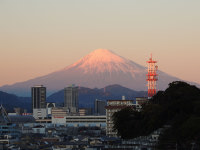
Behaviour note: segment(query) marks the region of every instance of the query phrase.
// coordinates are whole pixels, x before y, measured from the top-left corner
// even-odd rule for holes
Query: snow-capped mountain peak
[[[142,66],[138,65],[131,61],[120,56],[109,50],[105,49],[97,49],[87,55],[75,63],[71,65],[64,69],[65,70],[67,70],[71,68],[75,68],[78,69],[83,70],[84,73],[97,73],[110,72],[108,73],[116,72],[120,71],[125,73],[126,72],[131,73],[132,76],[135,76],[135,72],[139,72],[144,70],[144,68]]]
[[[18,95],[23,95],[30,96],[30,87],[36,85],[43,85],[48,88],[48,92],[52,93],[70,85],[73,84],[80,86],[92,88],[102,88],[109,85],[118,84],[123,86],[129,88],[136,90],[147,90],[146,83],[146,75],[147,71],[146,67],[140,65],[132,61],[120,56],[109,50],[103,49],[97,49],[87,55],[78,61],[71,65],[61,70],[39,77],[26,81],[17,83],[12,85],[7,85],[0,88],[0,90],[11,93],[14,93]],[[171,81],[179,80],[178,79],[162,72],[158,71],[159,77],[158,85],[159,89],[165,89]]]
[[[124,59],[123,61],[122,57],[118,56],[118,55],[113,53],[112,51],[105,49],[99,49],[95,50],[83,58],[82,61],[85,61],[87,63],[92,63],[90,64],[102,62],[108,63],[112,62],[119,63],[124,63]]]

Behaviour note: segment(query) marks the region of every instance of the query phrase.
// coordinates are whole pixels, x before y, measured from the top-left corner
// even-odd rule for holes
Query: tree
[[[164,143],[178,143],[178,146],[182,148],[182,149],[186,148],[190,148],[192,142],[198,145],[200,140],[200,90],[196,87],[180,81],[176,81],[171,83],[170,83],[168,88],[164,91],[160,91],[150,100],[148,104],[144,105],[142,111],[138,112],[127,108],[115,113],[113,116],[114,124],[114,129],[117,130],[119,135],[123,138],[127,139],[134,138],[138,136],[148,135],[155,130],[164,126],[165,125],[171,126],[161,134],[159,141],[159,145],[164,149],[165,145]]]
[[[130,107],[127,107],[125,108],[120,111],[113,114],[112,119],[113,117],[114,126],[114,130],[117,130],[118,135],[125,139],[128,139],[132,137],[132,134],[130,134],[130,130],[132,133],[133,131],[132,127],[137,124],[134,124],[136,118],[136,121],[140,116],[138,115],[139,113],[135,111]],[[135,133],[136,135],[136,132]]]

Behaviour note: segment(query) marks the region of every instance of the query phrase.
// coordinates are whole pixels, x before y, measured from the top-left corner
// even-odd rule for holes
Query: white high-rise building
[[[134,103],[133,105],[134,100],[109,100],[107,101],[106,112],[106,135],[108,136],[115,137],[117,136],[117,132],[115,131],[113,131],[113,126],[114,126],[112,117],[114,113],[120,111],[122,109],[127,107],[131,107],[133,109],[135,108]]]
[[[64,106],[68,111],[70,113],[78,113],[78,108],[79,104],[78,97],[78,87],[74,86],[76,85],[72,85],[70,86],[65,88],[64,91]]]

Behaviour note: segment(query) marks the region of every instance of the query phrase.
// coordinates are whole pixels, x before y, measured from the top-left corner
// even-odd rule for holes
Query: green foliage
[[[191,146],[191,142],[199,143],[200,139],[200,90],[196,87],[180,81],[176,81],[171,83],[170,83],[168,88],[164,91],[160,91],[150,100],[148,104],[144,105],[141,112],[134,111],[129,108],[124,109],[118,112],[113,115],[114,123],[114,129],[117,130],[119,135],[123,138],[127,139],[134,138],[138,136],[148,135],[155,130],[164,126],[165,125],[169,125],[170,127],[164,131],[160,138],[159,143],[161,147],[167,142],[172,143],[172,141],[179,144],[179,146],[183,148]]]

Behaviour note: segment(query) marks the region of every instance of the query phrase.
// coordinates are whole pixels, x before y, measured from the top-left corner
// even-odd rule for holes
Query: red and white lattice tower
[[[148,62],[147,60],[148,66],[148,72],[146,76],[147,76],[148,85],[147,84],[148,88],[148,97],[150,98],[156,94],[156,81],[158,80],[158,76],[157,72],[158,66],[155,64],[158,62],[152,59],[152,53],[151,56],[149,60]]]

